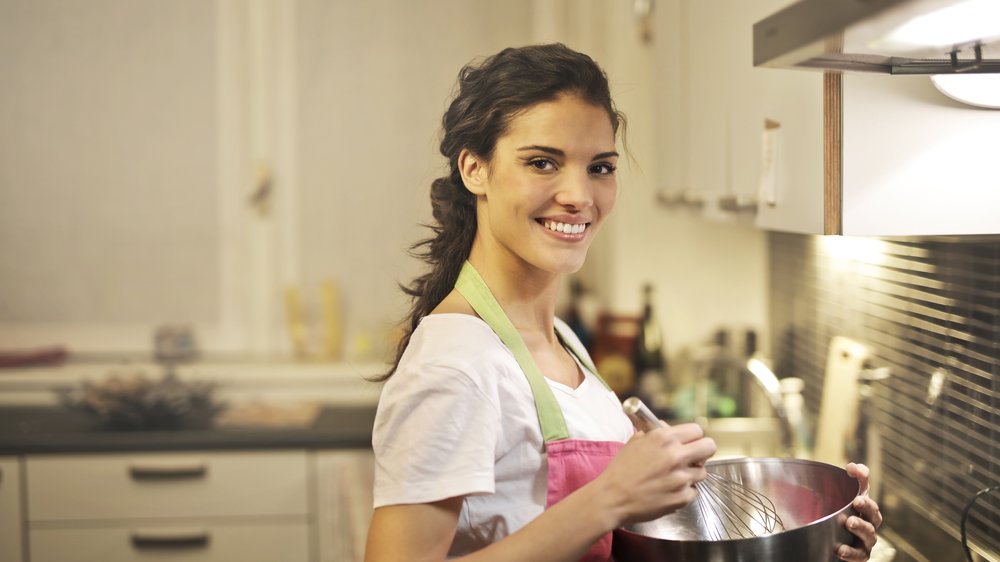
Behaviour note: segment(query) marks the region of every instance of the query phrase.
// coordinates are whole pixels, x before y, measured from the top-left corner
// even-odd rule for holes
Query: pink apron
[[[556,399],[519,334],[471,263],[465,262],[455,286],[476,312],[494,331],[511,351],[525,374],[531,388],[547,453],[548,476],[547,507],[556,503],[599,475],[624,444],[619,442],[591,441],[570,438],[564,417]],[[612,536],[609,532],[591,546],[580,562],[607,562],[611,560],[611,546]],[[571,352],[596,376],[596,370],[584,356],[568,345]]]

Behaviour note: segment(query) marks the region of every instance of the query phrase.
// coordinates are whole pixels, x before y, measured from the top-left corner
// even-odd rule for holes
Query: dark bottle
[[[581,300],[584,292],[584,288],[580,280],[575,278],[570,280],[570,299],[565,320],[567,324],[576,335],[588,353],[593,351],[591,335],[583,319],[580,307]]]
[[[659,321],[653,307],[653,286],[647,283],[643,288],[643,311],[636,339],[633,356],[636,378],[636,394],[662,419],[670,417],[670,398],[667,385],[668,367],[664,349],[664,342]]]

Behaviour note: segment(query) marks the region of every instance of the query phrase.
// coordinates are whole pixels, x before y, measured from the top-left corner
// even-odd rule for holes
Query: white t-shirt
[[[531,389],[512,353],[486,323],[475,316],[454,313],[425,316],[413,334],[396,372],[383,387],[373,430],[373,445],[376,459],[374,506],[425,503],[465,495],[451,557],[476,551],[511,534],[544,511],[547,494],[547,467],[543,441]],[[547,379],[563,412],[572,439],[626,442],[634,431],[616,396],[584,367],[585,380],[575,389]],[[570,329],[556,318],[557,332],[578,351],[583,349]]]

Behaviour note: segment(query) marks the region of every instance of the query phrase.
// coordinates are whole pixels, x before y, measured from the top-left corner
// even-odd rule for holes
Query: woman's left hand
[[[861,549],[845,545],[840,545],[836,553],[842,560],[854,562],[862,562],[867,561],[877,540],[876,531],[881,526],[883,519],[877,503],[869,497],[869,468],[863,464],[849,463],[846,467],[848,474],[860,482],[861,493],[854,499],[853,506],[861,516],[851,516],[846,521],[847,529],[862,541]]]

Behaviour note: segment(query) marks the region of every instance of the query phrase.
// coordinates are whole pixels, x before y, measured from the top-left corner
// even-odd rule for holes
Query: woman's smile
[[[548,234],[560,240],[571,242],[580,241],[584,239],[589,222],[563,222],[551,219],[541,218],[536,220]]]

